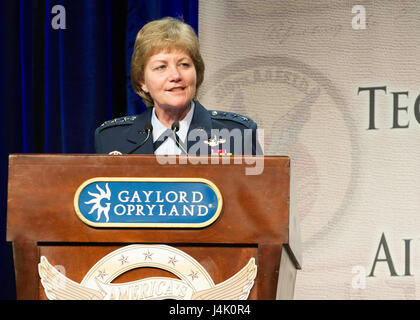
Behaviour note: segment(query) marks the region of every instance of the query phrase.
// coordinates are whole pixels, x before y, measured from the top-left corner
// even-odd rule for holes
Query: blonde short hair
[[[131,82],[135,92],[142,98],[146,106],[154,106],[152,97],[141,89],[140,80],[144,80],[144,70],[147,60],[153,55],[162,51],[169,51],[175,49],[179,49],[183,50],[189,55],[193,62],[196,70],[197,75],[195,100],[197,96],[198,90],[204,79],[204,75],[205,65],[200,53],[198,39],[196,34],[192,27],[185,23],[175,18],[168,17],[150,22],[143,26],[137,35],[131,60]]]

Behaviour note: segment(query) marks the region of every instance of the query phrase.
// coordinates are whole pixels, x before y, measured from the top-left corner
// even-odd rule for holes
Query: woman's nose
[[[179,81],[181,79],[181,75],[177,67],[175,66],[171,66],[169,69],[170,74],[169,75],[169,80],[172,81]]]

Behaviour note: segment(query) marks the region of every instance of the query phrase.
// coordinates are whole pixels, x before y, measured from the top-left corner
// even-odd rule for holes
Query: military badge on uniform
[[[227,149],[213,149],[211,150],[212,154],[210,155],[215,155],[230,156],[233,154],[231,153],[229,153],[225,150]]]
[[[205,143],[212,147],[216,146],[220,144],[222,144],[226,142],[226,139],[222,138],[219,138],[219,140],[215,134],[214,137],[210,138],[206,141],[203,142]]]

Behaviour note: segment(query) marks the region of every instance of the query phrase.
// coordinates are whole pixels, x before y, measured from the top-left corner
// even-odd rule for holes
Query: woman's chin
[[[165,104],[165,106],[163,108],[179,109],[181,109],[185,108],[189,106],[191,102],[191,100],[189,101],[184,100],[180,101],[171,101]]]

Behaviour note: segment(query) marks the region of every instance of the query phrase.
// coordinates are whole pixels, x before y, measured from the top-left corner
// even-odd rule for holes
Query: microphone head
[[[144,129],[147,133],[151,133],[153,131],[153,127],[151,123],[150,122],[146,124],[144,128]]]
[[[179,131],[179,128],[180,126],[178,121],[177,121],[173,123],[171,127],[171,130],[175,132]]]

